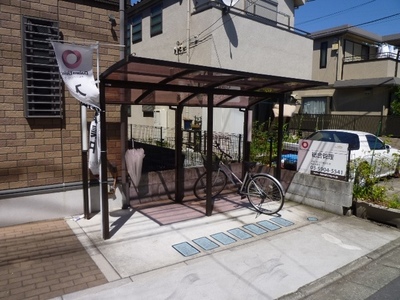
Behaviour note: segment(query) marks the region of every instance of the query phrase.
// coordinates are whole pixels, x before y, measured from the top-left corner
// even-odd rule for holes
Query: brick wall
[[[66,89],[64,95],[65,106],[64,119],[25,119],[24,114],[24,108],[23,101],[21,20],[22,16],[26,16],[58,21],[64,40],[71,41],[100,42],[100,73],[120,59],[120,48],[109,44],[124,44],[119,40],[119,10],[118,5],[109,5],[95,1],[23,0],[1,0],[0,5],[0,148],[0,191],[4,190],[76,182],[82,179],[81,162],[80,104]],[[117,164],[120,171],[119,106],[107,106],[107,122],[111,122],[107,128],[112,132],[107,142],[110,155],[110,160]],[[116,17],[117,25],[112,29],[109,20],[108,14],[112,14]],[[93,119],[93,111],[88,110],[88,124]],[[94,56],[93,66],[96,73],[96,60]]]

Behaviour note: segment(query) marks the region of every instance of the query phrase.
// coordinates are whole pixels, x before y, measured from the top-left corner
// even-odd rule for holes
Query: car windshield
[[[350,151],[351,150],[357,150],[360,148],[360,144],[358,135],[353,133],[337,131],[317,131],[308,137],[307,139],[312,140],[328,142],[345,143],[349,144]]]

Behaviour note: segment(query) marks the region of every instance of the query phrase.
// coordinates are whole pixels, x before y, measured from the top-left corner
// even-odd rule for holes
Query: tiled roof
[[[396,77],[387,77],[383,78],[376,78],[360,79],[344,80],[336,81],[333,86],[335,88],[340,88],[357,87],[361,87],[382,86],[392,86],[399,85],[400,83],[400,79]]]
[[[373,40],[377,42],[382,42],[382,36],[373,33],[365,30],[361,28],[347,24],[343,25],[318,31],[314,32],[310,34],[310,37],[315,40],[316,39],[323,38],[331,36],[335,36],[347,33],[349,33],[363,37],[367,39]]]
[[[400,46],[400,34],[393,34],[389,35],[383,36],[383,41],[389,44],[397,46]]]

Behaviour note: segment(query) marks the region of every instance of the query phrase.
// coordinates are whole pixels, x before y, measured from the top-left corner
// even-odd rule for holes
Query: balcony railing
[[[398,54],[393,52],[385,52],[383,53],[379,53],[371,55],[360,55],[348,56],[344,57],[344,62],[353,62],[366,61],[383,59],[387,59],[398,60],[399,58]]]

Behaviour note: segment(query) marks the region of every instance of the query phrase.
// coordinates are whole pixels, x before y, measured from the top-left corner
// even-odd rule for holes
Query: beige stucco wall
[[[345,64],[343,67],[343,80],[354,79],[382,78],[387,77],[395,77],[395,70],[397,62],[393,60],[383,59],[379,60],[365,62],[357,62]]]
[[[332,45],[334,42],[334,38],[326,38],[328,39],[315,40],[313,48],[312,69],[312,76],[313,80],[316,80],[326,82],[329,84],[333,84],[339,77],[341,70],[342,63],[341,63],[343,56],[342,51],[338,50],[332,50]],[[327,64],[326,68],[320,68],[320,47],[322,42],[328,42]],[[340,46],[342,41],[338,41]]]
[[[374,60],[377,50],[375,47],[370,47],[370,52],[371,60],[365,61],[344,62],[344,60],[346,53],[343,48],[345,43],[345,39],[362,44],[373,44],[376,42],[353,36],[344,35],[340,37],[328,37],[315,40],[313,51],[313,55],[312,62],[313,66],[312,71],[314,80],[323,81],[333,84],[337,80],[365,79],[370,78],[395,77],[396,61],[387,59]],[[320,47],[322,42],[328,42],[327,64],[326,68],[320,68]],[[338,50],[333,50],[331,46],[335,43],[338,43]]]
[[[189,30],[187,24],[187,2],[179,2],[168,0],[164,2],[163,17],[163,33],[150,38],[150,21],[147,12],[143,13],[142,28],[142,41],[132,45],[132,52],[139,56],[183,62],[264,74],[305,79],[311,79],[312,40],[288,30],[273,26],[267,25],[230,13],[224,15],[220,9],[213,8],[191,16]],[[189,56],[186,51],[180,55],[174,55],[174,48],[178,42],[186,47],[188,33],[191,41]],[[279,1],[279,8],[290,13],[291,9],[284,1]]]
[[[304,37],[276,27],[265,25],[243,18],[226,15],[221,20],[225,25],[219,27],[212,32],[212,36],[206,45],[210,50],[212,64],[229,69],[239,69],[245,71],[287,77],[307,79],[311,79],[311,57],[312,41]],[[213,19],[219,18],[219,10],[213,10]],[[201,57],[193,55],[193,59],[201,63]]]
[[[163,33],[150,38],[150,7],[142,13],[142,41],[132,45],[131,49],[136,56],[181,62],[270,75],[306,79],[311,79],[312,40],[288,30],[286,26],[270,26],[235,14],[233,8],[229,14],[223,14],[222,10],[214,8],[196,13],[192,0],[189,8],[187,1],[165,0],[163,12]],[[214,116],[214,130],[222,130],[229,128],[229,133],[235,128],[238,134],[242,132],[243,115],[236,110],[225,114],[230,115],[235,115],[234,126],[228,124],[228,118],[221,112],[216,110]],[[293,25],[294,1],[279,0],[278,10],[284,14],[278,14],[278,21],[288,25],[288,18],[291,25]],[[128,123],[152,126],[154,122],[154,118],[144,118],[140,107],[132,107],[132,115]],[[195,115],[203,117],[203,125],[208,117],[205,112],[185,108],[183,116],[191,118]],[[156,109],[166,109],[168,113],[167,120],[168,127],[175,127],[174,111],[166,107],[156,107]],[[174,54],[174,47],[181,43],[183,47],[188,47],[188,36],[190,36],[190,45],[189,52],[185,51],[178,55]],[[235,8],[244,9],[245,1],[241,0],[235,5]],[[196,2],[198,6],[209,1],[205,0]],[[188,28],[188,8],[191,13]],[[225,122],[221,125],[221,119]]]

